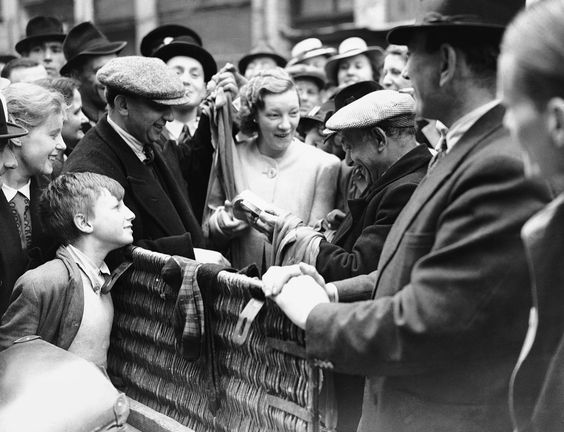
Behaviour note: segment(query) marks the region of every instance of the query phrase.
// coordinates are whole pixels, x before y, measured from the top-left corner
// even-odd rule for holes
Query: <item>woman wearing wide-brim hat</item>
[[[384,51],[379,46],[368,46],[362,38],[356,37],[350,37],[341,42],[338,49],[338,53],[327,61],[325,68],[326,75],[330,83],[341,88],[347,86],[356,82],[370,80],[379,81],[380,72]]]

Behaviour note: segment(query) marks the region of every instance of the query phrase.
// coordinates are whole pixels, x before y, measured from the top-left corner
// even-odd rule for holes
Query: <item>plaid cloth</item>
[[[172,323],[176,338],[176,347],[178,352],[186,359],[190,361],[198,360],[205,350],[204,340],[205,334],[204,304],[196,276],[199,265],[196,261],[179,256],[172,256],[180,268],[182,273],[182,280],[174,309]]]

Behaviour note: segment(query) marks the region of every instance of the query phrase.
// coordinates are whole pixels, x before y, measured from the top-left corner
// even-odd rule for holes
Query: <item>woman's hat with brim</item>
[[[20,126],[8,121],[8,112],[5,97],[0,93],[0,140],[6,139],[17,138],[28,134],[28,131],[24,128]],[[0,83],[1,86],[4,83]]]
[[[258,46],[253,48],[250,53],[241,58],[238,64],[238,68],[240,73],[244,75],[247,68],[250,63],[257,58],[264,57],[268,57],[273,59],[278,66],[283,68],[287,65],[287,60],[283,57],[275,52],[273,48],[266,44],[262,44]]]
[[[322,56],[328,58],[336,54],[336,49],[332,47],[328,47],[323,45],[320,39],[316,38],[307,38],[297,43],[291,50],[291,58],[288,62],[288,66],[299,64],[311,58]]]
[[[392,44],[406,45],[417,31],[428,30],[444,30],[452,34],[457,31],[466,31],[470,37],[483,38],[493,37],[498,38],[502,35],[503,31],[519,10],[526,6],[526,0],[505,0],[501,1],[483,0],[421,0],[414,24],[395,27],[387,34],[387,41]]]
[[[26,37],[18,42],[15,46],[16,51],[21,55],[23,55],[28,52],[32,46],[43,41],[50,41],[63,42],[66,36],[63,30],[62,23],[57,18],[45,16],[37,16],[28,21],[26,28]]]
[[[161,47],[172,42],[172,40],[176,39],[181,36],[184,36],[184,40],[201,47],[203,46],[202,40],[198,33],[191,29],[185,26],[174,24],[166,24],[158,27],[148,33],[143,38],[140,45],[140,51],[143,56],[151,56]]]
[[[113,42],[109,41],[103,33],[90,22],[84,22],[77,25],[70,30],[63,43],[63,52],[68,62],[60,69],[61,75],[68,75],[77,65],[78,62],[88,56],[99,56],[119,53],[128,43],[124,41],[117,41]]]
[[[367,46],[366,42],[361,38],[357,37],[350,37],[341,42],[338,49],[338,54],[329,58],[325,66],[325,70],[328,80],[334,85],[338,85],[337,79],[338,65],[341,60],[353,57],[362,54],[366,55],[370,59],[372,64],[378,64],[381,62],[384,55],[384,50],[377,46]]]
[[[314,82],[318,87],[321,91],[325,86],[326,82],[326,78],[323,70],[315,67],[302,64],[296,64],[298,65],[287,66],[286,70],[294,80],[300,79],[308,79]]]
[[[157,57],[164,61],[165,63],[172,58],[178,56],[183,56],[195,59],[201,63],[204,73],[204,78],[205,82],[209,82],[213,75],[217,73],[217,65],[212,55],[206,50],[200,46],[191,43],[192,38],[188,36],[180,36],[173,39],[169,42],[162,45],[157,50],[153,52],[152,57]]]

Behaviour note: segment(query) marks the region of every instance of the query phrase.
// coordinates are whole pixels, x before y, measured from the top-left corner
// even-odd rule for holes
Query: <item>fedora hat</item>
[[[287,66],[286,70],[294,80],[302,78],[308,79],[314,82],[318,87],[321,91],[325,87],[326,81],[325,75],[323,70],[315,67],[302,64],[294,64],[296,65]]]
[[[0,93],[0,139],[8,139],[20,137],[28,134],[28,130],[7,120],[9,119],[6,101],[2,93]],[[0,85],[4,85],[3,81]]]
[[[15,46],[16,51],[21,55],[22,55],[29,51],[31,46],[39,42],[47,40],[61,42],[65,39],[65,35],[62,24],[57,18],[45,16],[38,16],[29,20],[26,26],[26,37],[19,41]]]
[[[143,56],[152,56],[157,49],[166,44],[170,43],[174,39],[180,36],[184,36],[184,39],[195,45],[202,47],[203,45],[201,37],[193,30],[183,25],[171,24],[167,24],[158,27],[146,34],[143,38],[140,45],[140,51]]]
[[[420,0],[419,7],[414,24],[398,26],[390,30],[387,35],[388,42],[393,44],[406,45],[416,31],[432,29],[442,29],[451,32],[458,30],[480,30],[480,33],[473,33],[474,36],[487,36],[500,37],[505,28],[519,10],[525,7],[526,1],[521,0]]]
[[[320,39],[316,38],[307,38],[295,44],[291,51],[291,58],[288,62],[288,66],[299,64],[304,61],[315,57],[322,56],[327,58],[336,54],[336,49],[332,47],[328,47],[323,45]]]
[[[159,58],[165,62],[176,56],[183,56],[193,58],[199,61],[202,66],[204,73],[204,79],[207,83],[216,72],[217,74],[217,65],[213,57],[209,52],[199,45],[192,43],[193,40],[191,36],[182,35],[172,39],[165,38],[163,44],[153,52],[152,57]]]
[[[61,75],[68,75],[73,68],[77,65],[78,61],[88,56],[98,56],[118,53],[126,46],[127,42],[121,41],[110,42],[104,34],[91,22],[83,22],[72,28],[67,35],[63,43],[63,52],[67,61],[60,71]]]
[[[247,68],[250,63],[255,59],[261,57],[268,57],[273,59],[278,66],[283,68],[287,65],[287,60],[283,57],[275,52],[271,46],[267,44],[261,44],[254,47],[248,54],[241,58],[238,64],[238,68],[240,73],[244,75]]]
[[[357,55],[364,54],[370,59],[373,64],[378,64],[382,59],[384,54],[384,50],[377,46],[367,46],[366,42],[361,38],[357,37],[351,37],[342,41],[339,46],[337,54],[329,58],[325,66],[325,71],[328,79],[332,84],[337,85],[337,77],[338,65],[341,60],[353,57]]]

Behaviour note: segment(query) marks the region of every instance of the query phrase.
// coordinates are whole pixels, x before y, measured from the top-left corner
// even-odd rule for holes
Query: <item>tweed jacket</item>
[[[45,340],[63,349],[68,349],[75,337],[81,324],[84,308],[84,297],[83,286],[79,268],[65,249],[59,249],[56,254],[56,258],[34,269],[27,272],[19,278],[15,285],[10,305],[0,321],[0,351],[12,345],[13,341],[23,336],[36,335],[40,336]]]
[[[521,225],[552,198],[547,186],[525,178],[520,152],[502,125],[504,109],[498,104],[477,120],[432,172],[420,184],[392,227],[381,254],[371,300],[353,304],[320,304],[310,313],[306,325],[307,350],[310,356],[330,361],[337,370],[368,376],[359,430],[406,432],[424,431],[447,432],[510,431],[511,427],[507,398],[509,379],[526,333],[529,310],[531,306],[530,279],[520,235]]]
[[[15,282],[26,270],[36,267],[44,261],[53,257],[56,249],[56,244],[54,240],[46,235],[42,228],[39,213],[39,200],[46,180],[38,177],[32,177],[30,188],[30,211],[32,223],[32,246],[25,252],[21,247],[19,233],[8,203],[4,194],[0,190],[0,242],[2,246],[0,250],[0,317],[8,305]]]
[[[124,202],[136,215],[133,225],[134,243],[151,250],[193,258],[193,247],[204,247],[204,240],[200,225],[194,214],[186,191],[176,179],[159,146],[154,146],[155,151],[154,168],[164,185],[164,189],[152,173],[150,168],[141,162],[134,153],[109,124],[105,115],[84,137],[66,160],[63,171],[68,172],[83,172],[90,171],[105,175],[118,181],[125,189]]]
[[[431,155],[426,146],[417,146],[399,159],[370,187],[357,199],[348,201],[349,213],[337,231],[331,243],[325,241],[321,242],[316,264],[317,269],[327,282],[344,279],[361,274],[365,274],[375,270],[384,242],[391,227],[398,215],[409,199],[420,181],[426,174]]]

